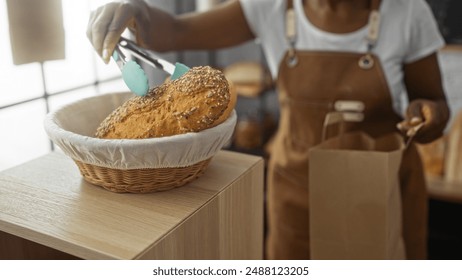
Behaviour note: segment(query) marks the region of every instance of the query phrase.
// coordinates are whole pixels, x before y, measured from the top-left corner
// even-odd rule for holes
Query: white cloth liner
[[[73,159],[84,163],[111,168],[124,169],[160,168],[188,166],[210,158],[223,148],[232,136],[237,119],[237,115],[234,109],[228,120],[219,125],[200,132],[164,137],[144,139],[100,139],[93,136],[102,120],[125,101],[134,95],[130,93],[111,93],[83,99],[70,104],[50,113],[45,117],[44,126],[49,138],[62,149],[64,153]]]

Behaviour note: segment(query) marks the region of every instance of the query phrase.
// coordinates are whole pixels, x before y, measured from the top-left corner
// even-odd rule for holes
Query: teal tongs
[[[125,38],[121,37],[114,50],[112,57],[120,69],[121,70],[123,79],[129,89],[137,95],[142,96],[146,95],[149,89],[149,81],[146,74],[139,64],[135,61],[127,58],[122,49],[133,55],[135,57],[151,66],[164,71],[170,75],[172,80],[179,78],[189,70],[189,67],[180,63],[173,64],[163,59],[156,57],[151,53],[149,53],[144,49],[138,46],[132,41]]]

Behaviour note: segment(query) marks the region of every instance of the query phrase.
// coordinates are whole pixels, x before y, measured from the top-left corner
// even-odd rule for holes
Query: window
[[[1,133],[0,148],[0,170],[17,165],[47,153],[53,148],[43,128],[43,120],[48,110],[54,110],[63,105],[82,98],[102,93],[128,90],[120,77],[120,72],[113,62],[106,66],[95,54],[86,36],[86,28],[90,10],[109,1],[107,0],[92,0],[82,1],[62,0],[64,26],[65,32],[66,58],[62,60],[48,61],[43,64],[35,63],[20,65],[14,65],[11,55],[6,1],[0,1],[0,66],[0,129]]]

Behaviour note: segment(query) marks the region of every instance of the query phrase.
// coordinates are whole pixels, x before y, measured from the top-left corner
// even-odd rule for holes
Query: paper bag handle
[[[343,122],[361,122],[364,120],[364,116],[363,112],[365,107],[363,102],[359,101],[340,100],[335,102],[334,107],[337,110],[326,114],[323,125],[321,142],[322,141],[326,140],[327,128],[330,125],[340,123],[339,134],[343,134],[344,130]]]
[[[339,132],[339,134],[343,134],[344,130],[344,126],[342,124],[345,122],[360,122],[364,120],[364,114],[360,112],[331,112],[326,115],[323,125],[322,136],[322,141],[326,140],[327,127],[330,125],[339,123],[341,124]]]
[[[426,123],[422,122],[416,125],[411,128],[406,136],[407,136],[407,140],[405,142],[405,148],[407,149],[412,141],[414,137],[417,133],[424,125]]]
[[[361,122],[364,120],[364,116],[363,112],[365,107],[363,102],[359,101],[339,100],[334,103],[334,107],[336,111],[330,112],[326,114],[323,125],[322,132],[321,141],[326,141],[327,127],[330,125],[340,123],[339,133],[340,135],[344,133],[344,129],[343,122]],[[424,122],[420,122],[413,126],[406,136],[405,143],[405,148],[407,149],[412,141],[414,137],[420,129],[424,126]]]

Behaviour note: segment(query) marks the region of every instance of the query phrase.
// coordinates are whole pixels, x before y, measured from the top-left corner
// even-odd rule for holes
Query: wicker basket
[[[211,159],[211,158],[186,167],[166,168],[158,168],[130,169],[124,170],[104,167],[88,164],[75,160],[80,172],[86,181],[104,188],[110,191],[114,192],[147,193],[159,191],[163,191],[182,186],[194,180],[203,174]]]
[[[125,93],[114,93],[84,99],[68,105],[48,115],[45,120],[45,129],[51,140],[62,149],[64,153],[72,158],[78,167],[84,179],[93,184],[113,192],[147,193],[167,190],[185,185],[202,175],[213,157],[231,138],[237,119],[236,112],[232,113],[228,120],[213,128],[196,133],[191,133],[166,137],[145,139],[116,139],[112,140],[94,138],[92,135],[101,121],[106,116],[132,95]]]

